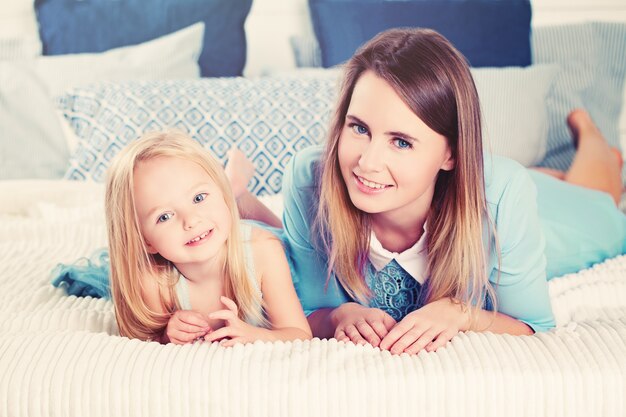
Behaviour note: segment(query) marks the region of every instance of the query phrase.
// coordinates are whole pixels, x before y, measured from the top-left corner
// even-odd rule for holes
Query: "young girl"
[[[626,217],[618,211],[610,195],[619,198],[621,165],[618,156],[610,149],[585,112],[579,111],[570,114],[569,124],[578,141],[579,152],[569,173],[560,175],[565,182],[536,171],[530,171],[509,159],[483,154],[480,108],[476,89],[465,59],[445,38],[433,31],[417,29],[385,31],[362,47],[345,65],[344,81],[325,148],[308,148],[295,155],[284,177],[284,239],[291,256],[295,286],[315,336],[372,344],[393,353],[431,351],[442,346],[460,331],[470,330],[521,335],[551,329],[554,325],[546,278],[572,272],[626,251]]]
[[[125,336],[146,340],[151,339],[163,342],[186,343],[201,338],[210,342],[221,340],[224,346],[261,340],[286,340],[311,338],[311,332],[293,287],[287,261],[280,241],[267,231],[240,222],[235,200],[223,169],[201,146],[181,132],[153,133],[131,143],[122,150],[109,170],[106,188],[106,216],[109,242],[111,291],[120,333]]]

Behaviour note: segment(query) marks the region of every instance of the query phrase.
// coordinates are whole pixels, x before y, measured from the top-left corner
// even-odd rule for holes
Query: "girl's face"
[[[153,254],[157,253],[180,268],[185,265],[198,265],[214,258],[220,254],[230,232],[232,218],[221,191],[205,170],[196,163],[179,158],[163,156],[140,162],[136,167],[134,173],[134,195],[139,224],[149,252]]]
[[[455,166],[446,138],[431,129],[409,108],[388,83],[369,71],[365,71],[358,80],[353,92],[338,146],[338,158],[342,175],[352,202],[357,208],[372,215],[374,221],[379,217],[407,222],[426,213],[431,203],[436,179],[440,170],[450,170]]]

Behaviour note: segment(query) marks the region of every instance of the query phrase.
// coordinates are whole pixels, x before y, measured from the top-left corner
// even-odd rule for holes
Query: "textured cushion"
[[[254,80],[239,78],[204,79],[195,81],[180,81],[108,83],[75,90],[60,99],[60,107],[79,138],[77,150],[72,156],[66,178],[103,181],[111,160],[124,145],[147,131],[172,127],[188,132],[223,162],[229,149],[233,146],[240,148],[256,165],[256,175],[249,189],[258,195],[273,194],[280,191],[283,171],[290,158],[297,150],[323,140],[329,113],[336,93],[335,78],[323,77],[306,79],[292,78],[266,78]]]
[[[323,67],[329,67],[347,60],[357,48],[378,33],[384,30],[395,27],[427,27],[437,30],[449,39],[468,59],[473,67],[487,66],[525,66],[531,64],[530,33],[531,8],[529,0],[308,0],[314,29],[321,48]]]
[[[626,74],[626,23],[593,22],[572,25],[537,27],[533,33],[533,58],[535,63],[555,63],[561,67],[553,89],[547,101],[549,120],[549,131],[547,155],[541,165],[558,169],[566,170],[571,162],[574,152],[571,136],[566,123],[566,116],[573,108],[582,107],[588,110],[591,116],[611,145],[619,148],[619,118],[622,104],[624,81]],[[626,169],[623,176],[626,181]]]
[[[45,54],[52,55],[89,52],[101,52],[109,49],[147,41],[190,25],[202,20],[206,27],[203,51],[199,61],[203,76],[229,76],[240,75],[245,64],[246,50],[244,23],[251,6],[252,0],[149,0],[53,0],[40,0],[37,4],[37,8],[41,37]],[[167,55],[163,55],[163,61],[167,60]]]
[[[317,69],[300,74],[255,79],[229,78],[176,81],[114,83],[103,83],[73,90],[59,100],[60,107],[79,139],[78,146],[71,159],[66,178],[103,181],[111,160],[122,147],[145,132],[173,127],[187,132],[223,162],[229,149],[234,146],[240,148],[255,163],[257,174],[249,188],[259,196],[280,192],[284,167],[295,152],[302,148],[324,140],[330,116],[338,90],[338,71]],[[554,68],[546,66],[526,68],[474,69],[486,117],[485,130],[494,151],[514,158],[527,166],[543,158],[547,128],[545,109],[543,105],[555,72]],[[525,118],[518,117],[523,111]]]
[[[66,169],[69,156],[68,151],[53,101],[50,99],[47,87],[27,63],[5,62],[0,61],[0,180],[34,178],[61,178]]]

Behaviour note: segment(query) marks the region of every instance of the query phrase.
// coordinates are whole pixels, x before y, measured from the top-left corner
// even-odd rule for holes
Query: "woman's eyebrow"
[[[356,123],[361,125],[369,129],[367,123],[355,116],[347,113],[346,118],[351,120]]]
[[[385,132],[385,134],[390,136],[397,137],[404,140],[411,141],[417,141],[419,140],[412,136],[402,132],[390,131],[392,132]]]
[[[389,136],[396,137],[409,141],[418,141],[418,139],[408,134],[402,132],[394,131],[389,131],[384,133]],[[345,119],[350,119],[350,120],[363,126],[369,129],[369,127],[366,122],[353,115],[349,114],[347,114]]]

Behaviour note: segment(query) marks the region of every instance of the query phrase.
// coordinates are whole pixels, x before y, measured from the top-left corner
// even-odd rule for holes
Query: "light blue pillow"
[[[626,68],[626,23],[591,22],[571,25],[538,27],[533,30],[533,58],[535,63],[542,64],[548,63],[560,65],[561,70],[557,75],[553,90],[547,100],[549,127],[547,155],[540,165],[566,171],[572,161],[574,150],[570,133],[566,123],[566,117],[572,109],[581,107],[587,109],[605,137],[612,146],[620,148],[619,131],[619,118],[622,106],[622,98]],[[626,168],[623,177],[626,181]]]
[[[253,80],[242,78],[212,78],[190,81],[175,81],[108,83],[73,90],[62,98],[58,104],[79,138],[78,148],[71,158],[66,177],[70,179],[104,181],[111,160],[124,145],[148,131],[175,128],[187,132],[224,163],[228,149],[234,146],[239,148],[255,163],[256,175],[249,189],[258,195],[275,194],[281,190],[283,171],[291,156],[300,149],[323,140],[337,88],[335,77],[315,78],[266,78]]]

